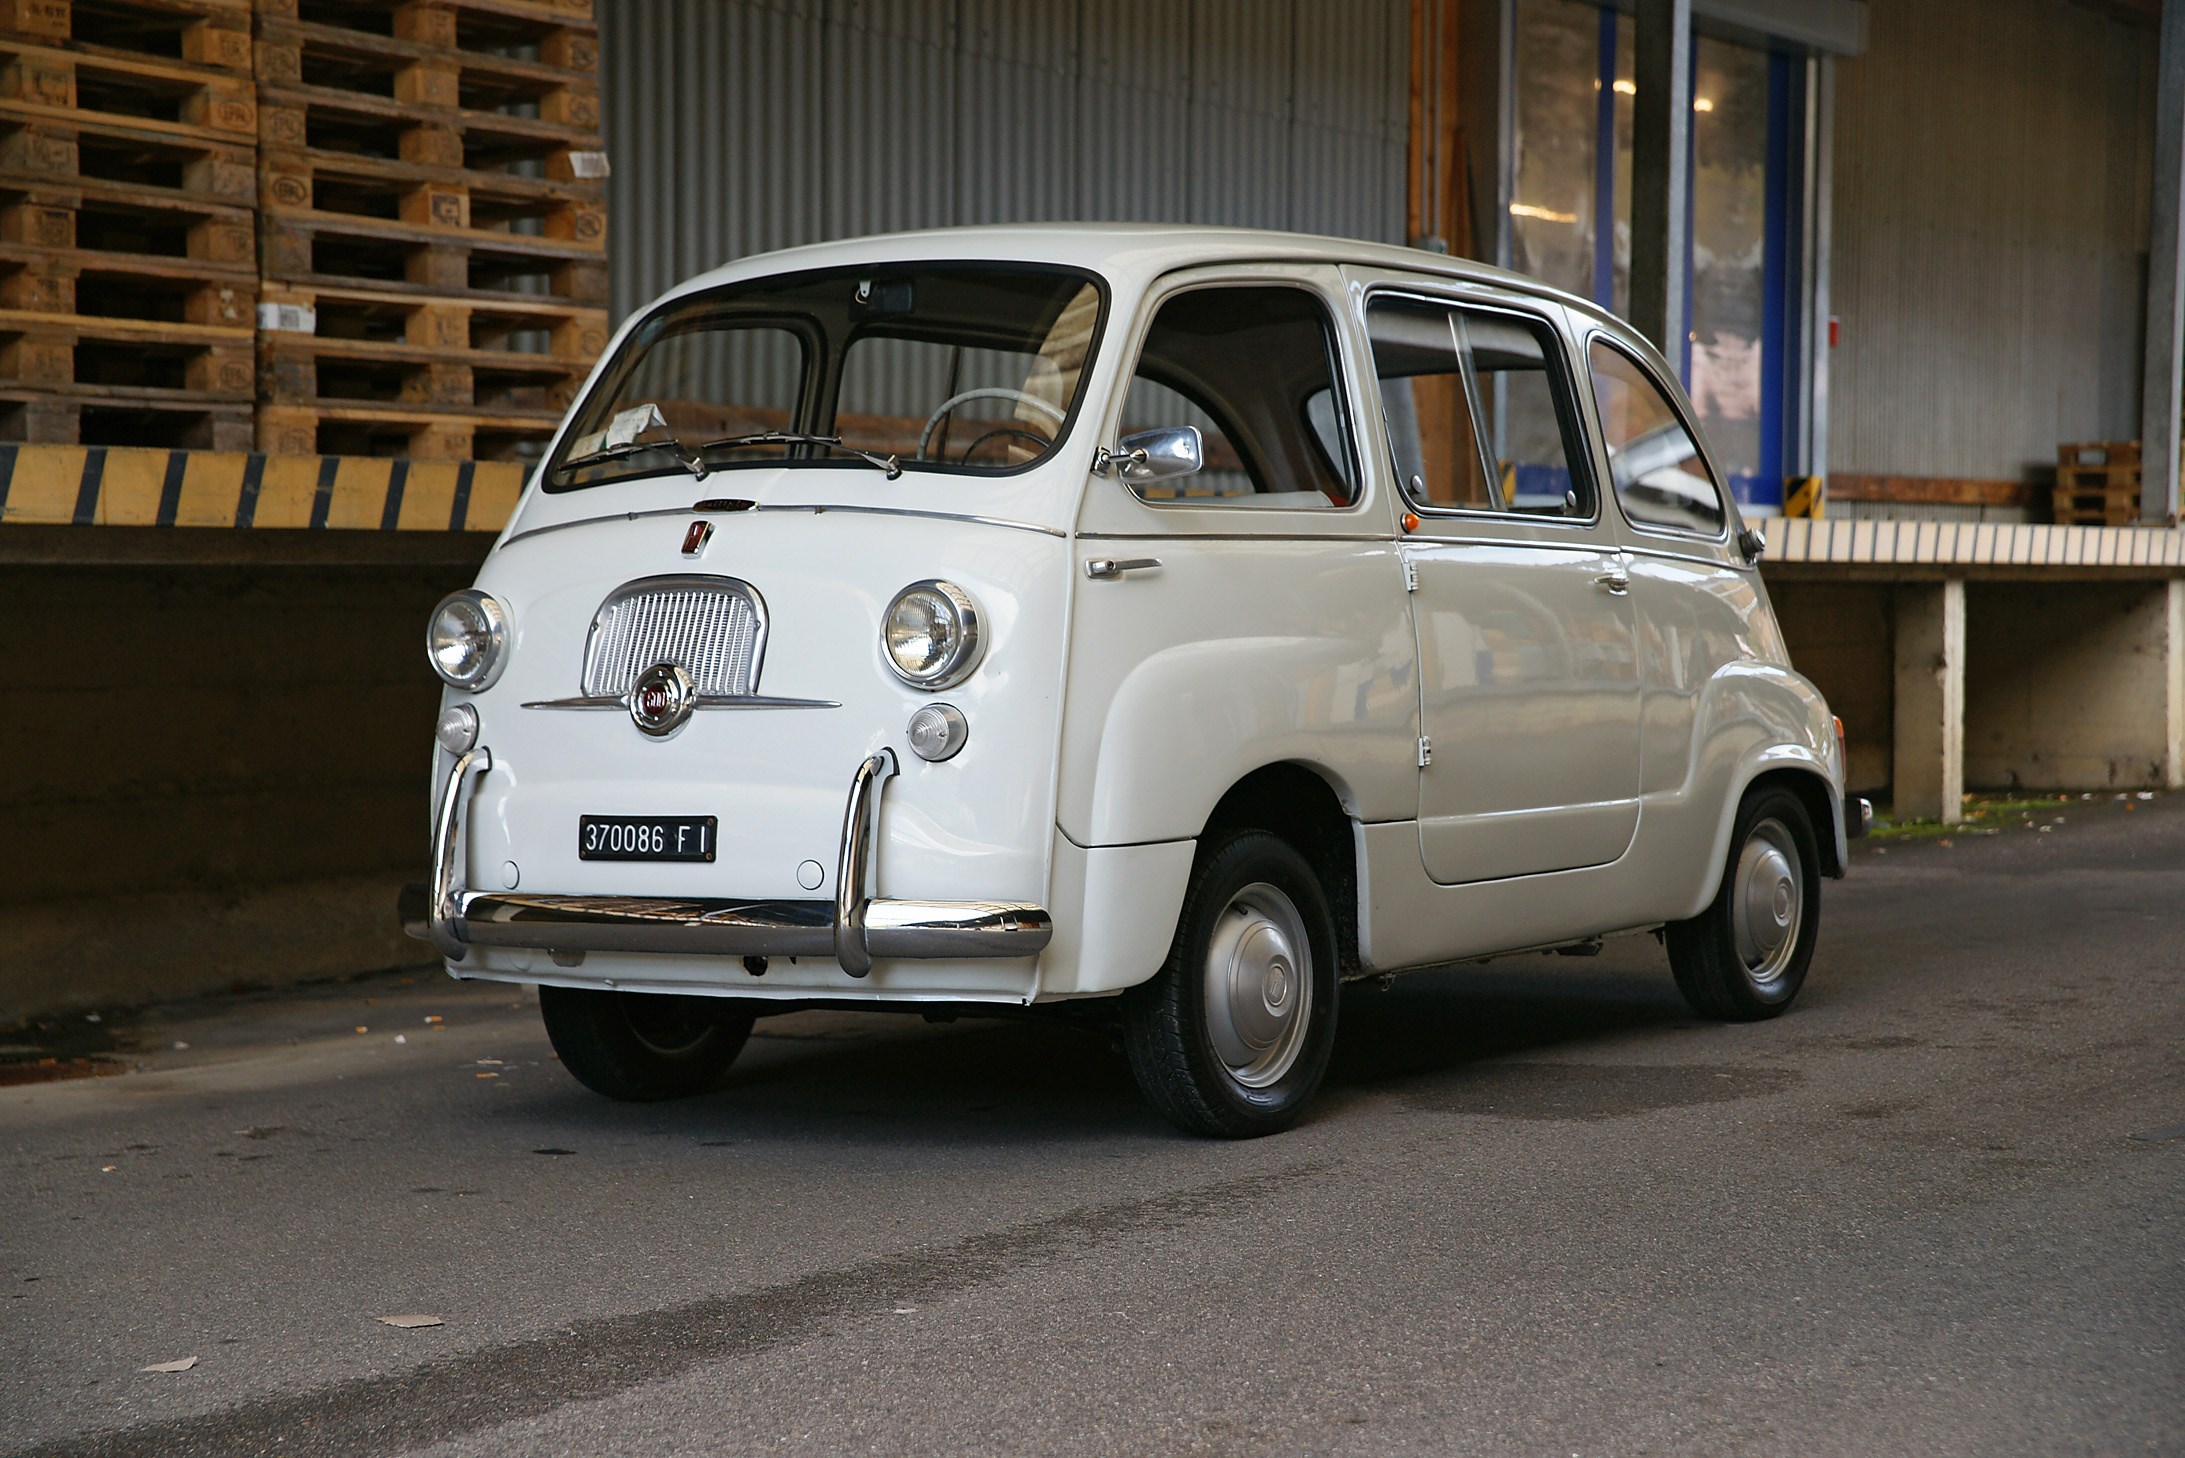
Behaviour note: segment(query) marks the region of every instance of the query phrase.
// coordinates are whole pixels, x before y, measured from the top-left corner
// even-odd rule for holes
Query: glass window
[[[1428,506],[1588,518],[1594,511],[1590,483],[1571,469],[1568,445],[1574,420],[1559,367],[1557,336],[1543,320],[1384,294],[1369,306],[1368,327],[1396,472],[1413,499]]]
[[[914,265],[792,274],[752,280],[675,301],[643,321],[578,411],[566,444],[548,471],[545,490],[563,491],[675,470],[695,459],[711,472],[755,465],[858,466],[853,450],[897,456],[905,473],[992,474],[1046,459],[1074,417],[1101,316],[1103,293],[1090,276],[1070,269],[1013,265]],[[767,433],[802,435],[804,440],[747,440]]]
[[[1296,507],[1341,506],[1356,499],[1357,473],[1341,398],[1333,321],[1315,294],[1297,286],[1206,287],[1175,295],[1159,306],[1124,402],[1120,435],[1163,426],[1196,425],[1204,438],[1205,467],[1196,474],[1132,488],[1147,500],[1205,499],[1240,505]]]
[[[1720,494],[1693,438],[1663,392],[1633,359],[1598,339],[1590,346],[1591,375],[1608,451],[1612,483],[1626,515],[1636,524],[1715,535],[1726,522]]]

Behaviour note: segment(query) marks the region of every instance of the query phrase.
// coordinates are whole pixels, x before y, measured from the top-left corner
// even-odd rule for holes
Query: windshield
[[[896,460],[902,472],[991,475],[1023,469],[1050,455],[1073,421],[1103,312],[1104,289],[1085,272],[1037,265],[959,263],[837,270],[768,277],[681,298],[648,318],[633,332],[577,415],[544,479],[547,492],[564,491],[683,469],[707,472],[796,464],[857,468]]]

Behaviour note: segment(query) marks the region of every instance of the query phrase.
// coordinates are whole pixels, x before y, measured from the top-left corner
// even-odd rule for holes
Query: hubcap
[[[1733,932],[1739,956],[1752,983],[1763,991],[1781,979],[1795,953],[1803,918],[1803,888],[1797,844],[1783,823],[1771,818],[1756,825],[1740,853],[1733,890]]]
[[[1286,893],[1268,883],[1254,883],[1238,891],[1217,918],[1206,956],[1205,989],[1207,1020],[1213,1047],[1234,1080],[1249,1088],[1265,1088],[1279,1081],[1296,1062],[1310,1018],[1313,989],[1311,950],[1301,914]]]

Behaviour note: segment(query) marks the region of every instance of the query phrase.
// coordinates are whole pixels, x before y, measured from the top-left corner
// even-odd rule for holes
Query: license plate
[[[585,860],[704,862],[715,861],[717,817],[597,816],[580,816],[578,857]]]

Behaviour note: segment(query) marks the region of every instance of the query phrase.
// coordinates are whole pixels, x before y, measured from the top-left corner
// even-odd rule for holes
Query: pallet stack
[[[248,0],[0,0],[0,440],[243,449],[252,443],[252,326],[258,284],[253,223],[258,134]]]
[[[287,453],[404,455],[425,459],[527,459],[542,446],[606,339],[605,219],[594,28],[589,0],[256,0],[256,44],[260,299],[257,426],[260,449]]]
[[[536,454],[607,338],[607,279],[595,31],[589,0],[0,0],[0,441],[519,461]]]
[[[2063,525],[2124,526],[2139,519],[2141,504],[2141,454],[2139,441],[2118,442],[2066,444],[2059,447],[2057,481],[2053,491],[2053,521]]]

